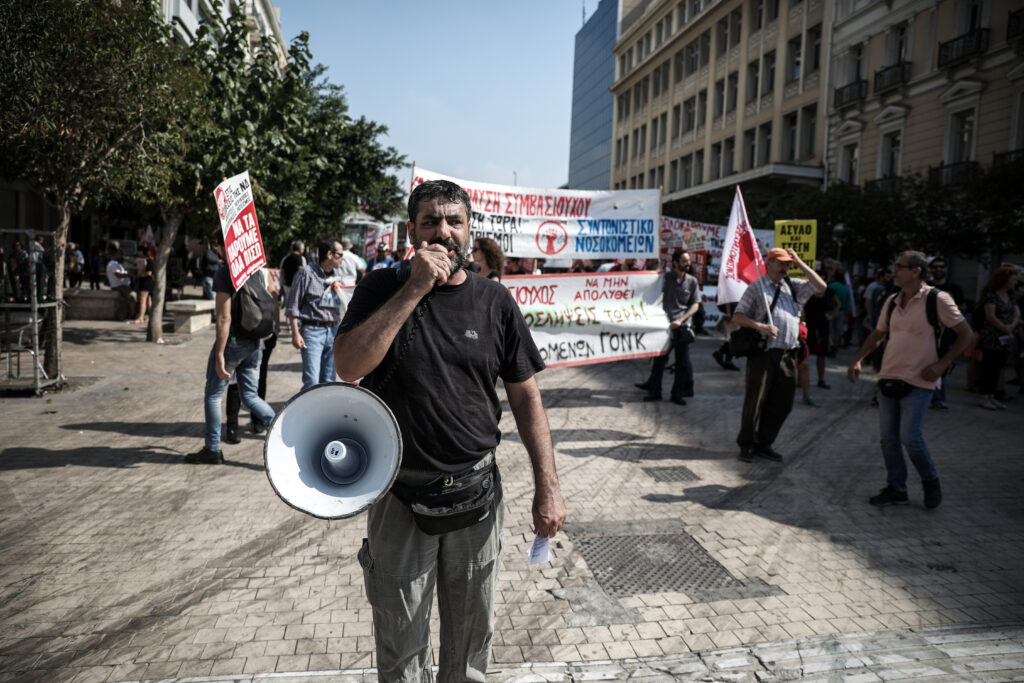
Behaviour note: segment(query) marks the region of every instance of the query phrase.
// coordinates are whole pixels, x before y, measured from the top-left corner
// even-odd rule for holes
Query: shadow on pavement
[[[11,448],[0,453],[0,471],[57,468],[70,466],[121,468],[131,468],[147,463],[177,465],[185,465],[182,454],[168,449],[151,447],[137,448],[115,448],[99,446],[90,446],[76,449],[53,451],[37,448]],[[224,465],[259,471],[264,471],[264,466],[231,460],[229,453],[225,460]]]

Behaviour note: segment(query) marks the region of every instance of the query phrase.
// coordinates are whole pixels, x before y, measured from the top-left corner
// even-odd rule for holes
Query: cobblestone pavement
[[[498,455],[506,487],[506,551],[499,592],[491,678],[502,681],[607,679],[684,680],[887,679],[1012,680],[1024,679],[1024,505],[1019,488],[1024,480],[1024,396],[999,413],[977,409],[975,397],[962,391],[963,368],[954,375],[951,411],[930,414],[926,430],[943,482],[945,501],[937,510],[925,510],[916,483],[908,506],[877,510],[865,501],[884,484],[875,410],[868,405],[872,385],[846,383],[843,370],[852,350],[829,362],[830,391],[816,390],[819,408],[797,404],[776,445],[785,462],[740,463],[734,441],[742,395],[742,373],[721,371],[709,357],[716,342],[700,338],[693,347],[698,395],[685,406],[643,402],[631,383],[645,379],[646,363],[640,360],[544,371],[540,376],[571,522],[555,542],[553,563],[529,567],[531,484],[529,462],[507,410]],[[374,679],[371,619],[355,554],[364,532],[364,518],[326,522],[297,513],[276,498],[262,468],[262,438],[247,433],[239,446],[226,446],[224,466],[188,466],[181,457],[202,444],[202,383],[213,330],[169,338],[166,346],[144,344],[144,331],[124,324],[72,320],[66,331],[65,368],[75,390],[42,398],[0,397],[0,680],[120,681],[203,678],[248,681],[274,674],[342,680]],[[277,409],[300,388],[300,357],[283,336],[272,358],[268,398]]]

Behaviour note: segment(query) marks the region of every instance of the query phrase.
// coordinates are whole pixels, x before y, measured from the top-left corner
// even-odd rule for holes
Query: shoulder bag
[[[760,332],[748,327],[741,327],[731,333],[729,339],[730,354],[735,357],[747,357],[759,355],[766,349],[768,341]],[[773,310],[778,300],[782,285],[777,286],[769,310]]]

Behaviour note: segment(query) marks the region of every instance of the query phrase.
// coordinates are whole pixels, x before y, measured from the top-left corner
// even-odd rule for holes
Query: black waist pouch
[[[492,462],[489,466],[442,475],[426,484],[414,486],[402,483],[400,479],[395,481],[391,490],[411,511],[417,525],[424,533],[436,535],[462,529],[483,521],[491,515],[502,498],[502,491],[500,474],[496,463]]]
[[[885,396],[890,398],[901,399],[909,395],[915,387],[903,380],[897,379],[887,379],[878,380],[879,391]]]

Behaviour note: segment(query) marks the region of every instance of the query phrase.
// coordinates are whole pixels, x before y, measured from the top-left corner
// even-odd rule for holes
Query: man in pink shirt
[[[883,305],[876,327],[869,335],[848,369],[848,378],[855,383],[861,371],[861,362],[888,336],[879,374],[881,444],[887,472],[887,486],[869,500],[872,505],[881,506],[908,504],[907,469],[903,454],[904,449],[921,477],[926,508],[935,508],[942,502],[938,475],[929,450],[923,438],[923,424],[933,392],[950,364],[963,353],[970,341],[971,329],[949,294],[941,291],[937,293],[936,312],[940,326],[956,331],[957,337],[951,348],[939,359],[935,331],[927,317],[927,301],[931,287],[925,284],[927,260],[922,252],[908,251],[900,254],[893,267],[893,283],[902,290],[891,296]]]

